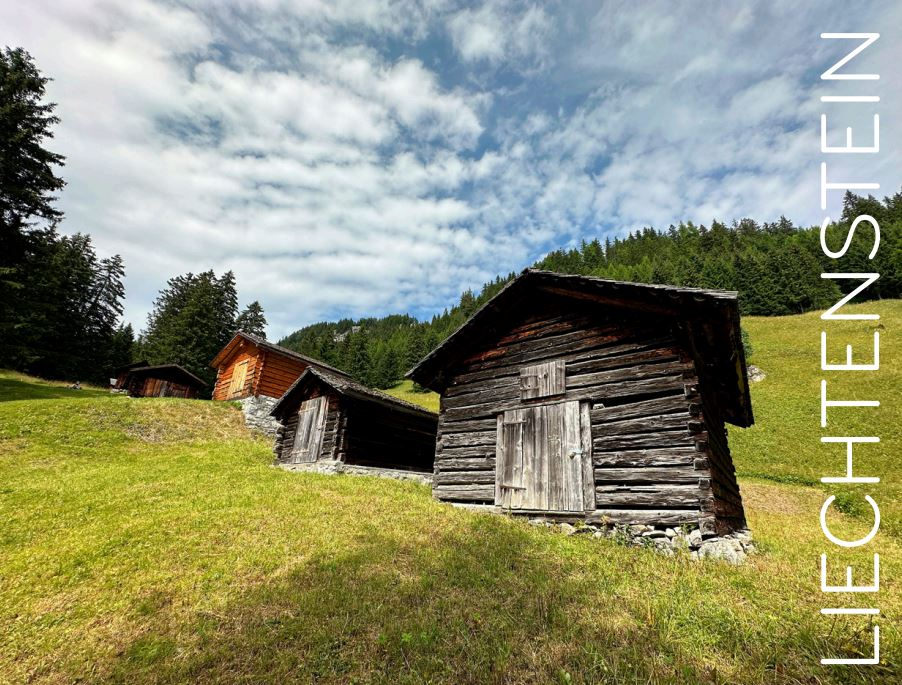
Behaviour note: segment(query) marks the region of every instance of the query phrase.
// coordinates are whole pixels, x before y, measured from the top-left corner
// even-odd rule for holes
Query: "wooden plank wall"
[[[135,396],[142,397],[163,397],[186,398],[190,399],[196,397],[196,393],[195,389],[189,386],[161,379],[153,378],[146,378]]]
[[[216,400],[238,399],[252,395],[263,395],[271,397],[281,397],[284,393],[300,376],[308,365],[302,361],[269,350],[263,349],[245,340],[244,347],[230,358],[226,364],[218,369],[216,382],[212,398]],[[247,374],[243,391],[230,395],[229,390],[234,367],[245,360],[248,360]]]
[[[271,397],[281,397],[306,369],[308,365],[302,361],[267,350],[261,368],[259,379],[255,379],[255,395],[263,395]]]
[[[258,362],[261,350],[255,345],[248,343],[244,347],[230,358],[226,364],[217,369],[217,377],[212,396],[212,400],[226,400],[242,398],[250,395],[259,371]],[[248,365],[244,388],[241,392],[234,394],[229,393],[233,370],[237,365],[248,359]]]
[[[327,393],[328,400],[327,413],[320,455],[319,459],[333,459],[338,458],[338,452],[341,441],[340,434],[343,424],[340,396],[334,393]],[[277,462],[290,463],[293,445],[298,422],[298,409],[303,401],[320,395],[319,390],[312,390],[307,397],[299,398],[291,408],[291,412],[278,432],[274,449]]]
[[[520,399],[520,366],[559,359],[566,361],[566,393],[559,399],[589,401],[597,508],[588,519],[673,525],[700,523],[700,512],[722,516],[722,504],[713,496],[729,486],[729,478],[711,478],[709,459],[728,462],[708,438],[708,431],[717,427],[717,419],[703,413],[694,364],[678,341],[679,333],[658,321],[639,318],[599,321],[598,309],[591,313],[578,309],[558,314],[552,306],[505,332],[500,340],[466,360],[454,373],[442,399],[434,474],[434,495],[443,500],[490,504],[494,502],[496,418],[499,413],[532,403]]]

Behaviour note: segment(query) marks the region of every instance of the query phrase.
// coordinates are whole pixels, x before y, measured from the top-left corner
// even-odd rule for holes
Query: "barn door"
[[[292,463],[300,463],[315,462],[319,458],[325,424],[327,401],[327,397],[318,397],[306,401],[302,404],[298,412],[298,418],[291,458]]]
[[[541,511],[582,512],[594,508],[594,495],[589,500],[590,490],[594,493],[591,471],[590,436],[584,428],[585,422],[579,401],[531,406],[504,412],[498,419],[496,454],[496,503],[504,508]]]

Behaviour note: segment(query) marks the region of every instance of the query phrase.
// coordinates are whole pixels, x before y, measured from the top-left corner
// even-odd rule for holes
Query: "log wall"
[[[432,472],[436,431],[436,419],[400,411],[374,403],[357,401],[332,391],[310,388],[291,408],[278,433],[274,450],[277,462],[289,463],[298,422],[298,409],[303,401],[319,396],[324,392],[328,398],[327,413],[320,460],[335,459],[351,465],[426,472]]]
[[[244,341],[243,346],[217,369],[217,378],[212,397],[213,400],[229,400],[262,395],[279,398],[299,378],[308,365],[302,361],[261,348],[248,341]],[[246,359],[248,363],[246,378],[242,389],[233,393],[229,392],[234,368]]]
[[[341,397],[336,393],[325,393],[328,398],[327,411],[321,448],[319,459],[337,459],[341,441],[340,436],[344,426],[343,415],[341,409]],[[299,401],[283,423],[277,434],[276,443],[274,447],[276,462],[290,463],[298,421],[298,410],[300,403]],[[311,399],[322,395],[318,389],[313,389],[304,399]]]

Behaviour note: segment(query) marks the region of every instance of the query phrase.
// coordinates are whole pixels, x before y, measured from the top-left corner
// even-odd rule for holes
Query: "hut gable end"
[[[721,532],[745,525],[741,499],[726,440],[724,418],[750,423],[751,411],[741,385],[719,377],[722,358],[744,371],[744,358],[731,337],[734,323],[730,296],[717,296],[692,306],[712,306],[710,321],[694,309],[685,316],[664,291],[633,306],[622,296],[616,304],[608,292],[602,302],[592,288],[576,297],[573,291],[580,281],[562,283],[528,271],[488,304],[409,374],[413,379],[441,393],[433,495],[442,500],[480,504],[515,512],[581,517],[598,521],[698,526],[706,533]]]

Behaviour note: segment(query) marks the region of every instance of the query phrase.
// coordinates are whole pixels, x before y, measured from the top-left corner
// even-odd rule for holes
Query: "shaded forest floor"
[[[843,468],[843,454],[819,444],[819,330],[817,315],[772,319],[746,319],[757,363],[769,376],[752,387],[757,426],[730,434],[751,528],[762,551],[741,567],[658,555],[651,551],[535,528],[518,519],[462,511],[434,502],[424,486],[380,479],[288,473],[270,467],[269,445],[247,432],[235,407],[202,401],[134,399],[84,390],[80,392],[0,372],[0,682],[271,683],[803,683],[894,682],[899,678],[902,542],[885,530],[864,550],[836,553],[819,530],[818,512],[826,492],[816,479]],[[884,442],[861,451],[860,468],[874,471],[885,480],[871,489],[892,534],[898,529],[900,464],[889,456],[898,447],[899,339],[892,329],[902,313],[902,302],[876,303],[884,318],[882,371],[830,381],[839,398],[882,399],[881,409],[838,410],[834,434],[879,434]],[[829,552],[834,583],[841,583],[843,564],[854,562],[857,582],[866,582],[868,553],[881,553],[880,621],[884,663],[881,667],[823,667],[819,657],[871,654],[871,629],[865,620],[819,615],[822,606],[866,606],[873,596],[823,595],[819,590],[819,553]],[[843,496],[845,513],[830,517],[835,533],[858,537],[870,527],[851,492]],[[867,336],[867,322],[848,322],[856,335]],[[836,360],[847,342],[835,337]]]

